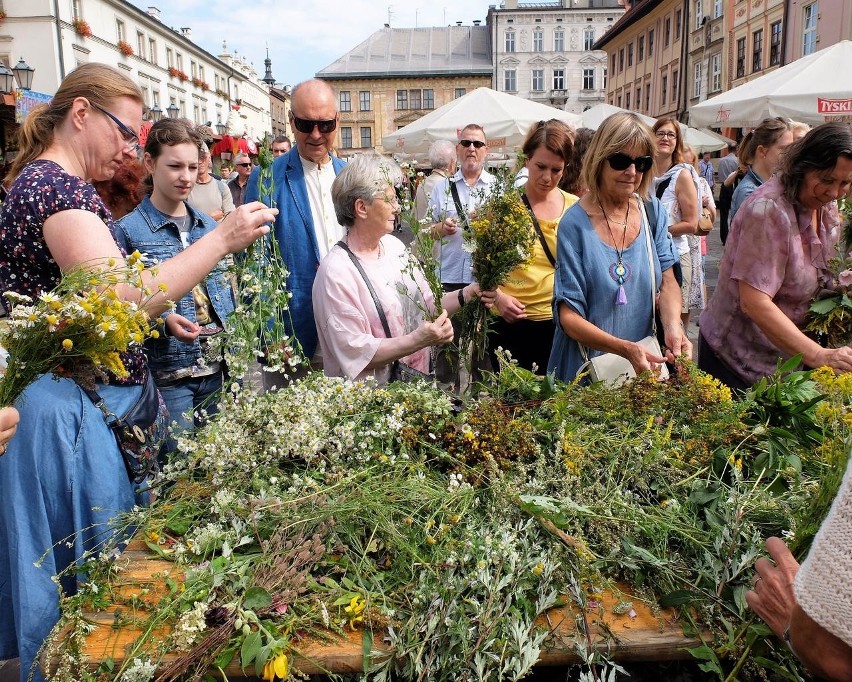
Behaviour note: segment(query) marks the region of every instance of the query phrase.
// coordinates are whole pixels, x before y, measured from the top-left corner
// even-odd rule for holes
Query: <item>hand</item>
[[[443,311],[433,322],[423,321],[415,332],[418,341],[418,345],[422,348],[434,345],[442,345],[452,342],[454,334],[453,329],[446,311]]]
[[[496,301],[500,291],[497,289],[484,291],[480,290],[478,284],[473,284],[476,288],[476,293],[475,295],[479,297],[486,309],[491,310],[496,305]]]
[[[652,353],[636,342],[627,342],[627,352],[623,355],[631,364],[637,375],[645,371],[657,372],[656,366],[666,362],[666,357],[657,355]]]
[[[0,409],[0,457],[6,453],[7,445],[15,434],[20,417],[19,413],[15,407],[7,406]]]
[[[269,233],[270,229],[266,223],[271,223],[279,212],[278,209],[270,208],[259,202],[252,202],[243,205],[227,215],[211,234],[218,236],[224,243],[227,253],[236,253],[246,248],[259,238]]]
[[[213,219],[217,222],[221,221],[224,217],[224,212],[221,210],[216,210],[209,214]]]
[[[793,588],[793,581],[799,569],[799,565],[783,541],[776,537],[771,537],[765,542],[772,561],[762,556],[755,564],[757,576],[752,589],[746,593],[745,597],[749,606],[772,630],[780,638],[789,624],[795,603]]]
[[[836,349],[828,348],[824,348],[819,351],[816,356],[816,361],[813,365],[814,367],[827,366],[839,374],[852,371],[852,349],[848,346],[844,346]]]
[[[506,322],[513,323],[521,319],[525,319],[527,316],[524,305],[517,299],[509,295],[504,293],[498,289],[494,305],[498,313]]]
[[[671,324],[665,326],[664,332],[666,347],[666,361],[670,363],[674,364],[677,357],[684,355],[688,358],[692,357],[693,347],[682,324],[679,320]]]
[[[190,343],[196,339],[201,331],[201,327],[196,323],[183,316],[176,313],[171,313],[165,317],[165,324],[168,334],[185,343]]]
[[[706,209],[709,205],[710,201],[710,197],[706,195],[704,195],[702,199],[702,207]]]
[[[458,229],[458,222],[456,218],[450,217],[446,217],[442,222],[438,224],[438,237],[442,237],[449,236],[456,233]]]

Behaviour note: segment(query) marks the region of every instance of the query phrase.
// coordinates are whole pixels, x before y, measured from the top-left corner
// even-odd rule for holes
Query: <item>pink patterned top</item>
[[[811,224],[811,211],[798,204],[791,204],[783,195],[783,188],[776,177],[757,188],[743,205],[732,227],[720,265],[718,284],[710,303],[699,319],[702,336],[715,353],[746,382],[752,383],[775,371],[778,360],[786,356],[771,343],[758,326],[740,307],[739,282],[744,282],[769,296],[782,312],[799,327],[803,326],[811,300],[821,288],[830,288],[834,285],[826,262],[834,256],[840,233],[838,211],[835,203],[824,206],[819,213],[819,223],[814,231]]]

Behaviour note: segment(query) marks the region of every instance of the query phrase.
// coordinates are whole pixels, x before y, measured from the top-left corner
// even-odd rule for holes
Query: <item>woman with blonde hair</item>
[[[28,387],[16,406],[20,413],[19,433],[9,442],[7,456],[0,458],[0,660],[19,657],[22,682],[32,670],[35,680],[43,679],[35,663],[38,650],[59,616],[56,574],[66,595],[75,593],[77,577],[66,569],[113,536],[110,519],[137,504],[137,492],[113,433],[88,393],[73,380],[45,374]],[[34,297],[55,287],[64,272],[82,267],[99,268],[124,257],[116,242],[112,216],[89,181],[110,179],[125,160],[137,157],[142,116],[142,95],[137,85],[117,68],[88,62],[64,78],[51,102],[29,113],[20,130],[20,151],[11,169],[14,182],[0,212],[0,289]],[[278,213],[258,203],[240,208],[211,233],[174,258],[162,263],[156,273],[144,272],[146,288],[158,293],[144,301],[147,312],[154,318],[168,307],[168,298],[178,299],[192,289],[226,254],[243,249],[270,230],[263,225]],[[109,412],[123,416],[138,402],[151,377],[142,350],[136,347],[121,356],[129,377],[109,376],[109,383],[96,382],[95,390]],[[140,302],[143,293],[129,285],[116,285],[116,292],[121,299]]]
[[[667,215],[656,198],[650,199],[649,212],[643,197],[647,196],[652,180],[654,141],[651,131],[634,113],[619,113],[607,118],[594,135],[585,158],[581,180],[589,191],[566,212],[559,225],[553,307],[557,324],[548,370],[564,381],[573,381],[586,358],[605,353],[615,353],[628,360],[637,374],[692,351],[680,320],[681,294],[673,273],[675,258],[667,225]],[[638,342],[653,333],[655,307],[660,311],[666,348],[664,357],[650,352]]]

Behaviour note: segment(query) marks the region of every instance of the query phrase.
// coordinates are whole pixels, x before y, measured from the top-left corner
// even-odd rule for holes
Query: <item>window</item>
[[[804,8],[803,31],[803,45],[802,56],[809,55],[816,51],[817,34],[818,2],[814,2]]]
[[[174,65],[173,60],[173,52],[171,48],[167,47],[166,52],[167,66],[172,69]]]
[[[466,94],[466,88],[455,88],[454,93],[454,99],[458,99]]]
[[[421,109],[422,105],[421,96],[421,90],[417,89],[409,90],[409,109]]]
[[[148,56],[151,63],[155,65],[157,64],[157,46],[155,38],[149,38],[148,43]]]
[[[559,52],[564,51],[564,30],[558,28],[554,33],[554,51]]]
[[[672,94],[671,101],[675,102],[677,99],[679,91],[679,72],[675,70],[672,75]]]
[[[533,31],[532,43],[533,42],[532,46],[534,52],[543,52],[543,30],[538,28]]]
[[[661,79],[661,94],[660,103],[661,107],[665,107],[667,103],[668,89],[668,75],[663,75]]]
[[[606,68],[604,68],[602,72],[602,89],[606,90],[607,86],[607,78],[608,72]]]
[[[723,12],[723,0],[714,0],[713,19],[718,18],[722,16]]]
[[[553,90],[565,90],[565,69],[561,68],[553,69]]]
[[[199,69],[199,78],[203,81],[205,81],[205,73],[204,66],[203,64],[199,64],[198,71]]]
[[[508,69],[504,71],[504,91],[509,92],[517,92],[516,77],[516,70],[512,69]]]
[[[655,32],[653,29],[648,31],[648,54],[649,58],[653,57],[654,51]]]
[[[634,45],[632,41],[627,47],[627,67],[633,67],[634,49]]]
[[[619,72],[622,72],[624,70],[625,56],[625,48],[621,47],[619,51]]]
[[[621,107],[622,103],[622,98],[620,94],[617,98],[617,101],[616,106]]]
[[[195,61],[191,59],[190,68],[190,72],[191,78],[196,78],[197,76],[197,65]]]
[[[650,83],[645,85],[645,104],[644,108],[646,112],[650,113],[650,104],[651,88]]]
[[[641,87],[637,87],[635,91],[635,107],[638,111],[641,107]]]
[[[694,14],[695,22],[694,29],[698,30],[702,27],[704,14],[703,8],[703,4],[702,0],[695,0]]]
[[[587,27],[584,31],[584,50],[591,51],[593,47],[595,40],[595,32],[593,27]]]
[[[144,33],[138,30],[137,35],[137,52],[138,56],[142,59],[146,59],[146,42]]]
[[[616,70],[616,56],[614,52],[611,56],[611,69],[615,74]]]
[[[340,131],[341,135],[341,144],[342,148],[347,149],[351,149],[353,145],[352,134],[352,127],[342,127]]]
[[[736,43],[737,47],[736,55],[736,78],[741,78],[745,76],[745,65],[746,43],[746,38],[739,38]]]
[[[403,110],[408,109],[408,90],[397,90],[397,104],[396,106],[397,110]]]
[[[782,27],[782,21],[778,21],[771,24],[770,29],[771,38],[770,39],[770,49],[769,66],[779,65],[781,62],[781,49]]]
[[[220,89],[220,79],[219,74],[214,74],[214,77],[215,89],[218,90]]]
[[[201,115],[200,110],[200,106],[197,104],[193,104],[193,121],[197,124],[202,122],[200,117]]]
[[[118,41],[126,41],[126,34],[125,25],[123,21],[119,19],[116,20],[117,38]]]
[[[631,106],[631,93],[628,91],[625,96],[625,108],[629,110],[630,110]]]
[[[515,33],[512,29],[512,31],[506,31],[505,36],[505,52],[510,53],[515,52]]]
[[[693,97],[697,98],[701,97],[702,92],[703,70],[703,65],[701,61],[699,61],[694,64],[694,74]]]
[[[350,91],[341,91],[339,94],[339,108],[341,112],[351,112],[351,95]],[[351,129],[350,132],[351,135]]]
[[[372,148],[372,134],[371,127],[367,126],[362,126],[364,127],[360,127],[361,148]]]
[[[583,90],[595,90],[595,72],[594,68],[583,68]]]
[[[73,19],[78,19],[82,18],[81,1],[83,0],[72,0],[72,15]]]
[[[544,69],[532,69],[531,90],[534,92],[542,92],[544,89]]]
[[[434,91],[431,89],[423,89],[423,109],[427,109],[429,110],[434,109]]]
[[[758,71],[762,69],[763,31],[764,30],[760,29],[753,32],[753,37],[752,72]]]
[[[637,46],[637,61],[642,62],[644,58],[645,40],[645,36],[639,36]]]
[[[671,35],[671,16],[666,16],[664,23],[664,47],[668,47],[670,43]]]
[[[682,9],[677,9],[675,16],[675,41],[680,40],[681,36],[682,24]]]
[[[183,71],[183,63],[182,54],[178,52],[176,54],[176,67],[181,71]]]
[[[721,53],[717,53],[712,55],[710,61],[710,92],[717,92],[721,90]]]
[[[370,91],[359,91],[359,111],[371,111],[371,95]]]

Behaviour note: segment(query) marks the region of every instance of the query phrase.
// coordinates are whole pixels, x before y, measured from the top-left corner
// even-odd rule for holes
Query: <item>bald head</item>
[[[294,132],[295,143],[301,157],[321,165],[331,160],[329,155],[334,143],[339,116],[337,110],[337,99],[333,90],[327,83],[315,79],[299,83],[292,91],[290,117]]]

